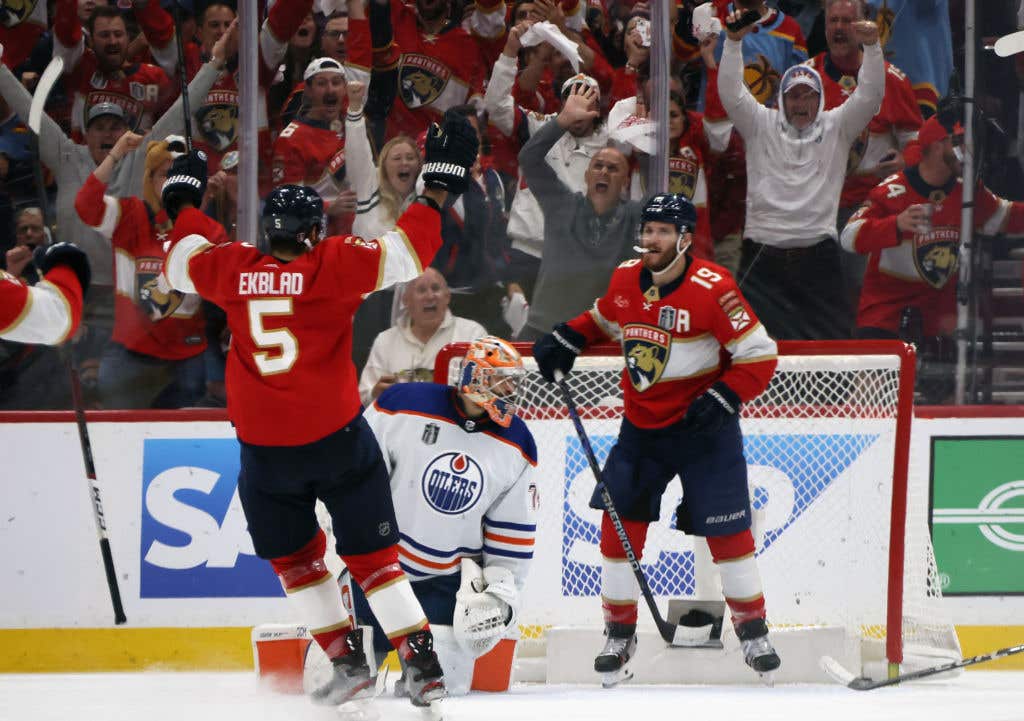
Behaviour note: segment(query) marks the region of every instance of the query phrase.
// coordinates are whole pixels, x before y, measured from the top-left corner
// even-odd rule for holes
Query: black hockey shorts
[[[310,542],[319,527],[315,514],[315,502],[319,497],[330,512],[338,555],[369,553],[397,543],[398,532],[388,475],[378,443],[364,418],[360,415],[343,428],[315,442],[300,446],[277,447],[252,445],[241,442],[241,465],[238,484],[240,498],[257,556],[267,559],[289,555]]]
[[[623,418],[617,441],[610,452],[602,473],[604,482],[620,515],[629,520],[651,522],[659,519],[662,496],[673,477],[680,476],[684,497],[676,513],[676,528],[693,535],[710,537],[730,535],[748,529],[751,524],[751,508],[741,431],[738,418],[729,422],[714,437],[685,432],[682,422],[660,429],[640,429]],[[595,487],[590,503],[591,508],[605,510],[600,494]]]

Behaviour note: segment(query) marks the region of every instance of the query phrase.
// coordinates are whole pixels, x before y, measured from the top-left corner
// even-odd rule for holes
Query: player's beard
[[[642,255],[642,262],[645,268],[650,271],[655,273],[663,271],[669,267],[675,258],[674,248],[670,248],[665,251],[658,251],[654,248]]]

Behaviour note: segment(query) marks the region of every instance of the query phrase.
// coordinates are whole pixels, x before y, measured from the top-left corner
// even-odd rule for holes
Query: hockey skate
[[[607,639],[604,647],[600,653],[595,659],[594,665],[595,671],[601,674],[603,688],[611,688],[623,681],[629,680],[633,675],[628,665],[635,652],[637,643],[636,624],[607,623],[605,632]]]
[[[322,705],[340,705],[358,699],[373,697],[374,684],[363,648],[361,629],[355,629],[347,634],[344,641],[349,653],[331,660],[333,668],[331,676],[324,684],[310,692],[310,697],[314,703]]]
[[[739,624],[736,628],[737,635],[741,642],[745,663],[758,673],[762,681],[768,685],[773,685],[773,672],[780,667],[781,661],[769,639],[767,626],[764,619],[755,619]]]
[[[411,701],[414,706],[429,709],[433,718],[441,718],[441,701],[447,696],[442,670],[436,654],[433,650],[433,637],[429,631],[419,631],[408,636],[403,644],[404,670],[403,674],[404,684],[400,682]],[[396,686],[396,696],[399,693]]]

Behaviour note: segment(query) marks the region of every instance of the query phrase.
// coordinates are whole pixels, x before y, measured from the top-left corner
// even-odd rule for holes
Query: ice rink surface
[[[447,701],[445,721],[521,721],[534,719],[560,721],[667,721],[674,719],[734,721],[915,721],[1024,721],[1024,672],[977,672],[963,674],[953,681],[857,692],[838,686],[816,685],[704,687],[628,686],[603,691],[600,687],[519,685],[510,694],[477,694]],[[59,675],[0,675],[0,721],[339,721],[336,710],[312,706],[303,696],[277,694],[260,687],[253,673],[169,673],[148,672]],[[382,721],[427,721],[427,714],[412,707],[407,700],[382,697],[374,701]]]

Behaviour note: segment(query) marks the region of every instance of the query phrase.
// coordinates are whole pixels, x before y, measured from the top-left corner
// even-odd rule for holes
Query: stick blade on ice
[[[996,54],[1001,57],[1007,57],[1019,53],[1024,52],[1024,31],[1018,31],[999,38],[994,45],[994,49]]]
[[[850,686],[857,680],[854,674],[848,670],[832,657],[828,656],[822,656],[819,660],[819,666],[825,673],[839,683],[846,686]]]

